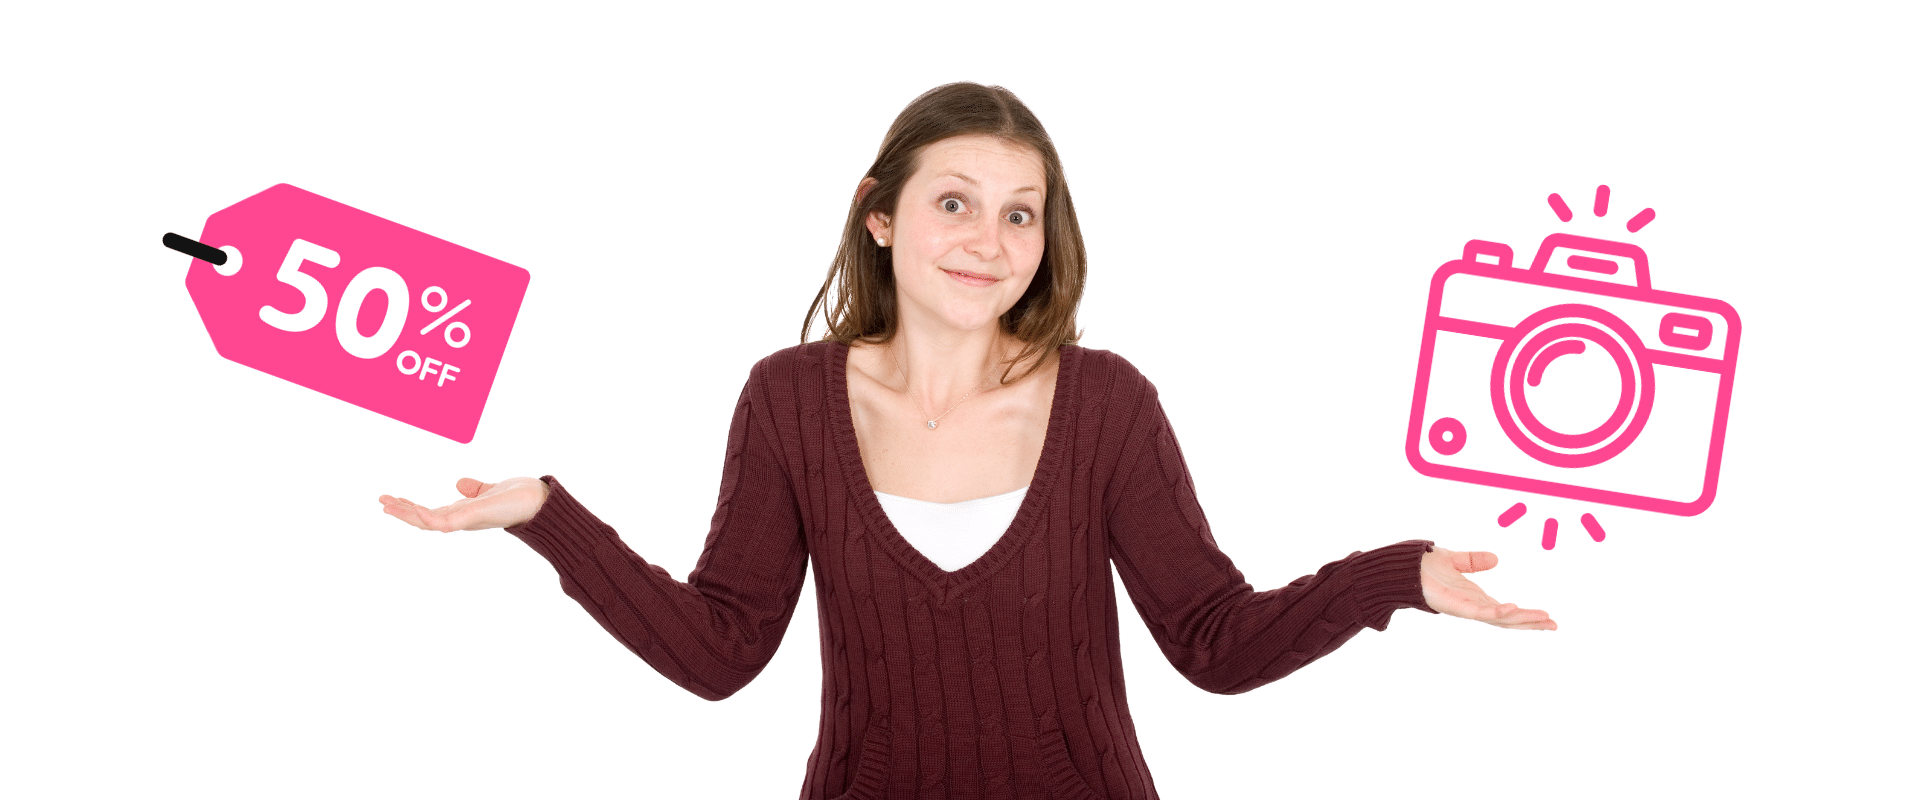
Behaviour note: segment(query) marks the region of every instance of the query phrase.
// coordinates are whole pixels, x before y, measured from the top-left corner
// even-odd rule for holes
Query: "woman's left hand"
[[[1479,621],[1505,628],[1532,630],[1557,630],[1557,625],[1544,610],[1521,609],[1515,604],[1501,604],[1491,598],[1478,585],[1464,577],[1463,573],[1484,571],[1498,565],[1494,553],[1482,551],[1456,552],[1436,547],[1424,555],[1421,571],[1422,588],[1427,605],[1440,613]]]

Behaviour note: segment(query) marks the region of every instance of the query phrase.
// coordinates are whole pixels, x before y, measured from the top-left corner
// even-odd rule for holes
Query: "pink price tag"
[[[209,216],[198,241],[227,253],[226,263],[217,265],[195,258],[185,284],[219,353],[231,360],[459,442],[471,442],[531,276],[526,270],[289,185],[281,183]]]

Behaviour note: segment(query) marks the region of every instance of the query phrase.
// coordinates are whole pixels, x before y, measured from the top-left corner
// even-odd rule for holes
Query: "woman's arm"
[[[777,453],[758,367],[740,396],[732,422],[718,503],[702,555],[687,582],[676,581],[662,568],[648,563],[622,543],[613,528],[597,519],[550,476],[551,495],[533,520],[507,529],[554,564],[565,591],[621,642],[672,681],[704,699],[720,700],[739,690],[767,665],[784,635],[804,581],[807,557],[797,503]]]
[[[648,563],[624,544],[614,529],[596,517],[550,475],[512,492],[520,498],[531,498],[544,486],[544,499],[531,516],[497,508],[517,505],[507,500],[463,508],[464,501],[429,513],[390,497],[389,512],[423,526],[444,530],[474,529],[458,523],[463,513],[473,519],[503,517],[509,530],[555,566],[563,589],[619,641],[676,684],[707,700],[725,699],[753,679],[770,660],[785,633],[805,578],[807,557],[797,504],[776,450],[759,366],[738,401],[731,426],[718,503],[702,555],[686,582],[675,581],[665,569]],[[462,481],[462,493],[474,498],[495,487]]]
[[[1200,688],[1225,695],[1244,692],[1278,679],[1338,648],[1365,627],[1384,630],[1393,610],[1410,607],[1434,613],[1423,598],[1421,570],[1431,542],[1414,540],[1348,556],[1278,589],[1256,592],[1216,545],[1194,495],[1191,480],[1173,432],[1150,384],[1129,442],[1131,459],[1116,477],[1117,498],[1108,510],[1112,560],[1155,640],[1174,667]]]
[[[1113,560],[1135,604],[1164,654],[1183,675],[1205,690],[1227,694],[1244,692],[1278,679],[1336,649],[1366,627],[1384,630],[1394,609],[1411,608],[1486,622],[1500,627],[1534,630],[1558,629],[1545,611],[1498,603],[1462,574],[1490,569],[1498,562],[1491,552],[1451,552],[1419,539],[1351,555],[1278,589],[1256,592],[1216,545],[1195,495],[1185,462],[1153,386],[1128,366],[1123,370],[1142,394],[1107,514]]]

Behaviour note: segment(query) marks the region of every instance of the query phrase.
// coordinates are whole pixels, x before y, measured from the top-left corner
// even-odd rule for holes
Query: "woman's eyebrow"
[[[979,185],[977,181],[966,175],[955,171],[951,171],[935,177],[956,177],[969,184],[974,185]],[[1041,190],[1034,186],[1027,186],[1014,190],[1013,193],[1032,192],[1037,193]]]

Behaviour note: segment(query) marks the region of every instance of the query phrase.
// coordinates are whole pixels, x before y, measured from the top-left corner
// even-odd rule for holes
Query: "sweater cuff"
[[[585,508],[551,474],[540,478],[549,486],[549,495],[534,517],[527,522],[504,529],[534,549],[564,575],[573,573],[578,567],[592,563],[597,544],[617,538],[617,533]]]
[[[1347,594],[1364,625],[1384,632],[1393,611],[1402,608],[1412,608],[1431,613],[1438,613],[1426,603],[1422,586],[1421,571],[1424,554],[1433,550],[1433,542],[1425,540],[1410,540],[1365,552],[1357,552],[1348,559],[1347,567],[1351,576],[1350,588]]]

